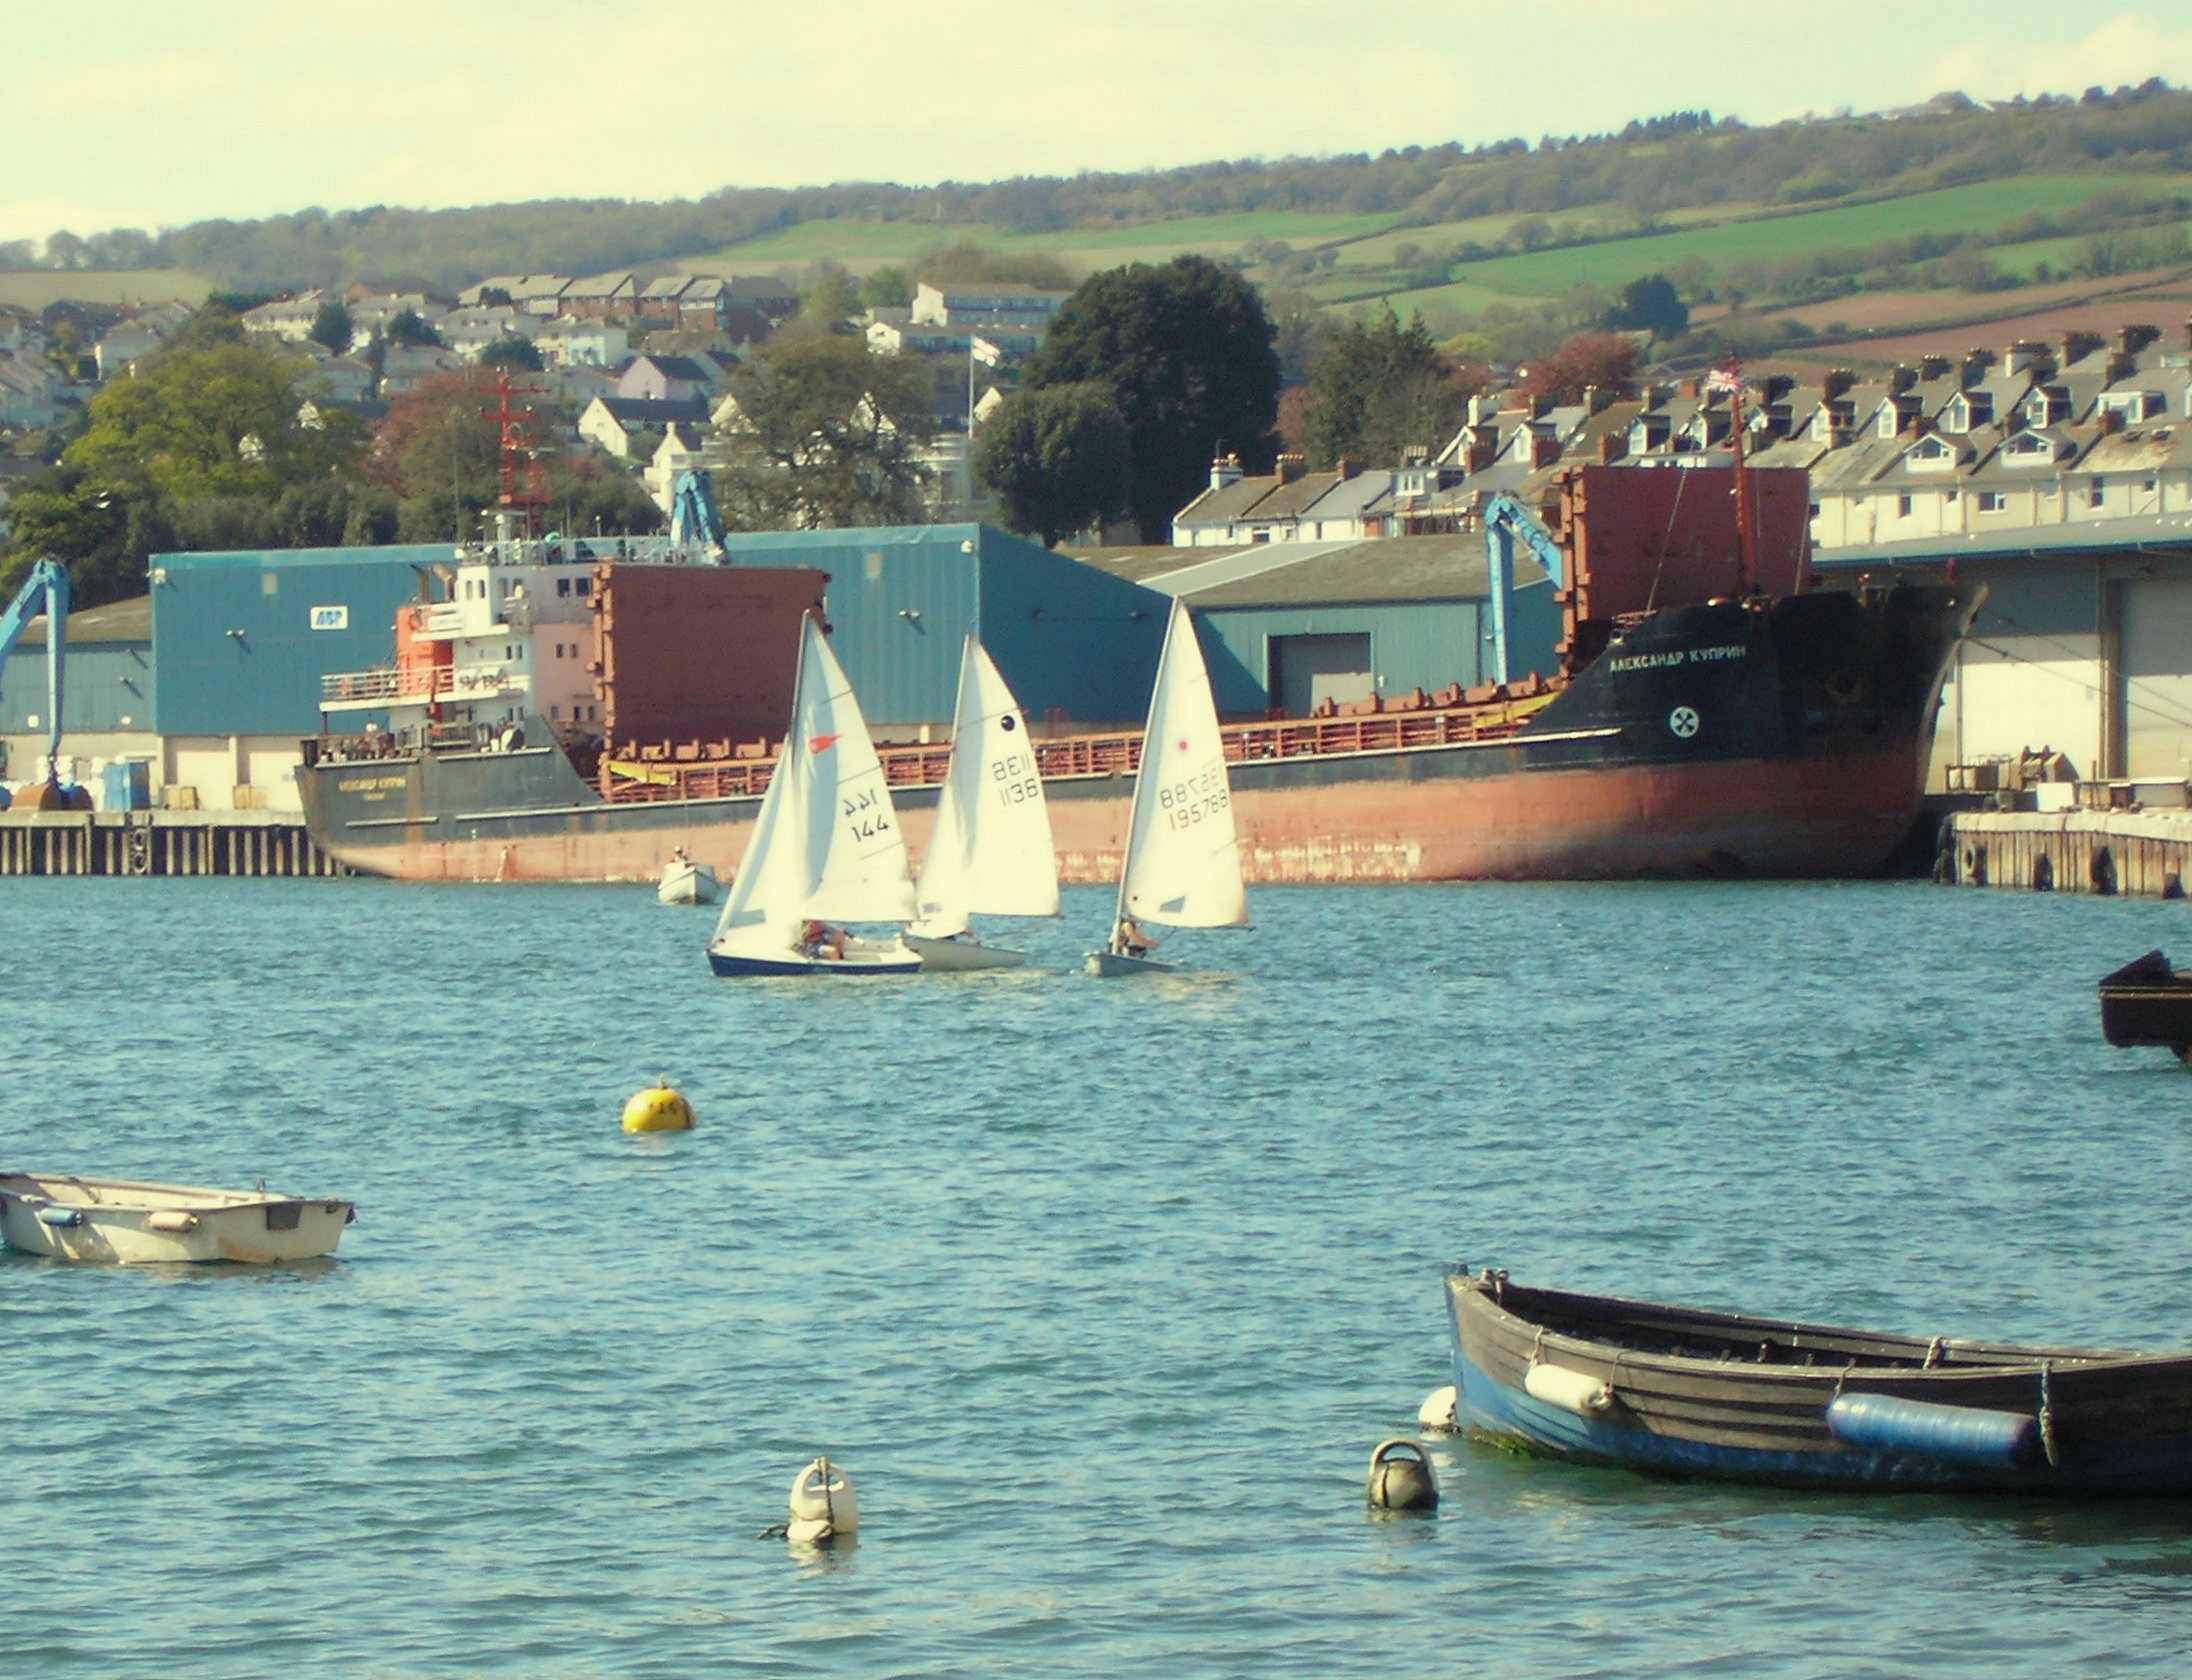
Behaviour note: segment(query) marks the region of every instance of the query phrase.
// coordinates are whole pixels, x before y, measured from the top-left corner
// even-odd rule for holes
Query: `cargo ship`
[[[1502,544],[1539,555],[1557,595],[1561,627],[1551,671],[1321,709],[1321,716],[1233,721],[1224,731],[1245,872],[1256,882],[1862,875],[1879,871],[1912,832],[1947,662],[1977,603],[1971,589],[1862,581],[1849,590],[1817,588],[1808,568],[1808,487],[1801,472],[1596,465],[1561,469],[1544,524],[1518,505],[1487,512],[1495,593],[1515,587]],[[737,867],[775,757],[763,736],[784,726],[799,617],[824,611],[828,578],[817,570],[603,561],[513,540],[463,556],[442,583],[446,596],[399,613],[393,666],[327,681],[327,730],[304,744],[301,796],[314,840],[354,869],[411,880],[653,881],[674,848],[728,876]],[[1054,732],[1036,743],[1064,880],[1116,879],[1141,745],[1135,732]],[[948,742],[881,747],[910,845],[919,856],[947,761]],[[680,727],[645,747],[602,711],[605,698],[634,715],[679,716]],[[741,660],[705,657],[713,626],[735,627]],[[378,727],[335,729],[343,711],[373,711]]]

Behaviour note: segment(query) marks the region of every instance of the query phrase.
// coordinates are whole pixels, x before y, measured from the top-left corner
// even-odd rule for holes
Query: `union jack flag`
[[[1745,383],[1739,373],[1732,368],[1711,370],[1706,382],[1706,388],[1709,392],[1735,394],[1745,390]]]

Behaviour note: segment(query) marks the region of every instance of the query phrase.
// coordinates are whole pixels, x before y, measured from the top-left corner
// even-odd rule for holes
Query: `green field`
[[[855,270],[910,258],[936,247],[965,241],[1003,252],[1052,254],[1072,266],[1094,268],[1155,256],[1161,260],[1185,251],[1228,254],[1253,241],[1278,239],[1302,248],[1389,229],[1391,216],[1325,212],[1258,212],[1055,230],[1027,235],[984,224],[834,219],[803,223],[705,254],[679,260],[679,270],[697,272],[832,260]]]
[[[182,270],[148,269],[117,271],[61,271],[41,270],[0,272],[0,304],[39,310],[62,298],[97,304],[143,304],[177,300],[196,305],[214,289],[211,280]]]
[[[1769,217],[1578,247],[1495,258],[1467,265],[1466,278],[1494,289],[1534,297],[1556,297],[1582,284],[1610,288],[1698,257],[1718,267],[1750,260],[1779,258],[1930,232],[1987,232],[2028,213],[2059,211],[2111,191],[2169,192],[2183,189],[2188,178],[2179,174],[2047,174],[1945,189],[1877,202]]]

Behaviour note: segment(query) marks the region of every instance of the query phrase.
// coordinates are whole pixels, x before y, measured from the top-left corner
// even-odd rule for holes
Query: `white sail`
[[[965,643],[954,717],[952,751],[916,893],[920,918],[911,931],[926,938],[949,938],[966,930],[970,913],[1050,917],[1060,911],[1056,856],[1042,785],[1025,722],[1013,696],[980,643],[970,633]]]
[[[749,844],[718,923],[715,947],[744,952],[787,950],[797,945],[801,926],[808,918],[847,921],[908,921],[915,911],[905,845],[877,754],[849,684],[813,617],[804,621],[792,729],[763,799]]]
[[[1161,924],[1202,927],[1244,925],[1248,918],[1223,745],[1205,666],[1187,608],[1177,597],[1172,603],[1134,792],[1119,907],[1122,916]]]

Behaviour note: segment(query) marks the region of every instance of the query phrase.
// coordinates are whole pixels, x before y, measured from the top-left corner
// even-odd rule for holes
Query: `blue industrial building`
[[[157,555],[150,565],[151,627],[159,680],[153,728],[164,736],[305,735],[318,730],[322,676],[386,664],[392,657],[395,608],[420,596],[421,572],[450,564],[454,549],[445,543],[333,549],[266,550]]]
[[[975,631],[1031,718],[1086,725],[1138,723],[1145,713],[1170,600],[1163,594],[1023,539],[975,523],[931,526],[738,534],[724,539],[726,560],[737,566],[812,566],[830,574],[826,598],[834,646],[871,724],[892,733],[952,716],[963,636]]]

